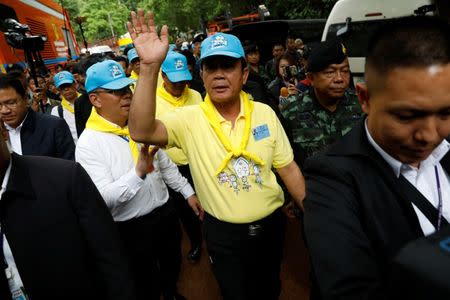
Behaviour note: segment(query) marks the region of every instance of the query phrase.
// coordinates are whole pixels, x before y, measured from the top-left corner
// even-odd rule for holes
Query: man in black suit
[[[377,31],[370,40],[365,73],[366,85],[358,84],[357,88],[360,104],[367,117],[348,134],[322,155],[311,158],[306,163],[307,197],[304,203],[306,240],[310,251],[314,273],[323,299],[388,299],[394,290],[389,285],[393,258],[397,252],[410,241],[432,233],[447,225],[450,218],[450,145],[446,140],[450,133],[450,28],[447,23],[428,17],[410,17],[391,21]]]
[[[0,198],[0,299],[26,299],[19,296],[27,295],[27,299],[40,300],[63,299],[67,300],[92,299],[135,299],[133,284],[130,280],[128,265],[125,260],[116,226],[101,196],[90,178],[81,166],[74,162],[46,157],[10,155],[4,139],[0,137],[0,179],[1,184]]]
[[[63,119],[56,117],[38,113],[29,108],[25,89],[21,81],[15,77],[8,75],[0,74],[0,116],[8,131],[11,145],[13,151],[19,154],[28,155],[49,156],[63,159],[74,160],[75,145],[71,136],[70,130],[67,124]]]

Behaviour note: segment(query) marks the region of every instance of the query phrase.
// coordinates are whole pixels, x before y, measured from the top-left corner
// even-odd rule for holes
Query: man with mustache
[[[334,39],[330,41],[322,42],[313,49],[308,61],[307,77],[311,82],[311,88],[305,93],[299,93],[287,97],[287,103],[282,110],[283,123],[293,146],[295,158],[298,164],[303,165],[305,159],[332,144],[346,134],[361,117],[361,110],[355,93],[349,89],[350,77],[350,68],[344,45]]]
[[[151,12],[145,19],[143,10],[138,10],[138,16],[132,12],[132,23],[128,23],[128,28],[140,58],[140,72],[130,112],[130,131],[137,140],[162,146],[177,147],[182,149],[188,159],[196,189],[205,212],[203,225],[204,235],[213,269],[224,299],[277,299],[280,292],[280,270],[285,220],[281,209],[284,203],[284,196],[272,168],[278,173],[296,202],[300,204],[304,197],[304,181],[300,170],[293,160],[292,150],[286,135],[274,111],[264,104],[252,101],[242,89],[249,72],[243,48],[238,38],[230,34],[218,33],[204,40],[201,47],[201,74],[207,93],[203,103],[180,108],[155,120],[157,78],[160,66],[166,56],[169,47],[167,26],[162,26],[161,39],[157,33]]]

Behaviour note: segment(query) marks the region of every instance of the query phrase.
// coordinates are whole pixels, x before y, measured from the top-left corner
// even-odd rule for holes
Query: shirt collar
[[[367,118],[364,123],[366,132],[369,142],[390,166],[394,172],[397,178],[400,176],[402,169],[410,169],[414,167],[403,163],[394,158],[382,149],[376,142],[372,137],[368,129],[367,124]],[[435,165],[439,163],[441,159],[445,156],[450,149],[450,143],[444,139],[433,151],[425,160],[421,162],[421,166],[431,165]]]
[[[240,97],[240,111],[236,119],[237,120],[239,120],[241,118],[245,119],[244,112],[244,105],[242,97]],[[225,122],[230,122],[224,118],[217,110],[216,108],[215,108],[217,112],[219,121],[221,124]]]
[[[24,123],[28,116],[28,111],[25,117],[21,123],[20,124],[20,125],[15,128],[12,127],[5,123],[4,122],[5,128],[9,131],[15,131],[15,130],[17,131],[21,129]]]

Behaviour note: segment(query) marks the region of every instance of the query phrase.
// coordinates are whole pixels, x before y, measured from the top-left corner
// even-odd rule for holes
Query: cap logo
[[[221,48],[222,47],[226,47],[228,43],[227,39],[223,36],[221,35],[217,35],[213,40],[211,45],[211,49]]]
[[[123,74],[119,67],[115,65],[114,65],[110,67],[111,76],[115,79],[123,76]]]
[[[183,70],[184,68],[184,64],[182,60],[181,59],[177,59],[175,63],[175,69],[178,70]]]
[[[62,80],[65,79],[65,74],[62,73],[58,75],[58,80]]]

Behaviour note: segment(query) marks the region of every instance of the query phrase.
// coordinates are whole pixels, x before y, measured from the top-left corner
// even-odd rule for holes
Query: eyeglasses
[[[132,92],[129,86],[123,87],[125,88],[115,90],[103,89],[95,91],[97,93],[106,93],[111,94],[117,97],[121,97],[127,95],[132,94]]]
[[[18,103],[18,99],[17,98],[15,99],[8,100],[4,102],[0,102],[0,111],[5,107],[9,109],[14,109],[16,108]]]

